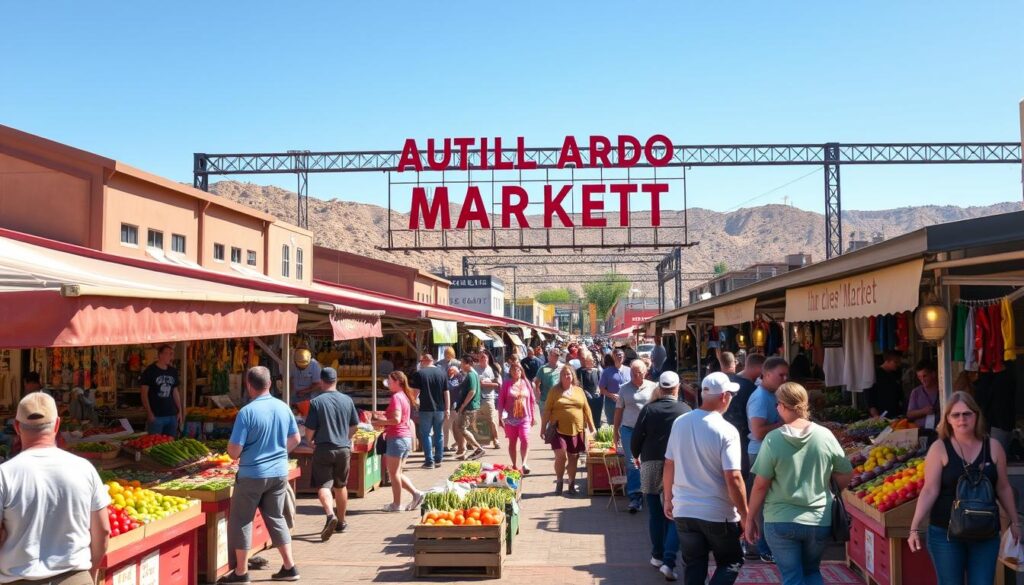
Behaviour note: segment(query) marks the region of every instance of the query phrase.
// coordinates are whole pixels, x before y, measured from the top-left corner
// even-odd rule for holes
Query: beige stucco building
[[[311,232],[279,221],[273,216],[102,156],[0,125],[0,227],[116,254],[158,262],[195,266],[248,276],[262,275],[293,284],[310,284],[313,276]]]

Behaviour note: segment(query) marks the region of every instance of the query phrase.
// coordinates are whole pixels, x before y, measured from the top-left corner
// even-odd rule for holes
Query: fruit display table
[[[373,441],[367,443],[357,443],[353,445],[351,457],[349,481],[347,486],[349,490],[349,497],[362,498],[369,492],[382,486],[383,459],[373,451]],[[298,447],[291,452],[291,456],[297,459],[299,468],[306,479],[297,482],[294,486],[296,493],[317,493],[317,487],[310,484],[312,475],[311,471],[313,448],[304,445]]]
[[[141,585],[191,585],[197,582],[198,538],[205,521],[201,508],[197,505],[111,539],[107,553],[101,561],[99,583],[106,585],[136,584]]]
[[[872,513],[862,506],[853,503],[859,499],[845,491],[844,496],[851,519],[851,535],[846,547],[848,565],[864,573],[869,584],[886,585],[930,585],[937,582],[931,559],[925,551],[911,552],[907,543],[908,530],[916,505],[916,500],[905,503],[883,514],[876,510]]]

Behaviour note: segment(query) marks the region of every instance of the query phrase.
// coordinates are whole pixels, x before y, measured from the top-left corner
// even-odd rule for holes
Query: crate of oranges
[[[498,508],[473,508],[446,511],[430,510],[424,514],[420,523],[414,527],[414,551],[417,577],[461,577],[470,576],[500,578],[502,565],[506,554],[506,539],[505,514]]]

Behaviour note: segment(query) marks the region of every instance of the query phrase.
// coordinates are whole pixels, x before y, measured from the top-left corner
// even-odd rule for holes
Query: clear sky
[[[399,149],[406,137],[525,136],[530,146],[557,146],[566,135],[668,134],[677,144],[902,141],[1020,141],[1019,101],[1024,97],[1024,3],[1019,1],[967,2],[617,2],[513,2],[486,9],[474,2],[417,3],[263,2],[130,3],[93,1],[6,2],[0,12],[0,122],[117,159],[176,180],[191,181],[192,152]],[[1021,169],[1012,165],[929,166],[843,168],[843,203],[845,209],[877,209],[930,203],[967,205],[1021,200]],[[743,205],[789,202],[805,209],[823,210],[822,174],[807,166],[766,169],[693,169],[689,176],[689,206],[727,210]],[[386,179],[375,175],[312,176],[312,195],[386,204]],[[250,180],[294,189],[294,177],[257,176]]]

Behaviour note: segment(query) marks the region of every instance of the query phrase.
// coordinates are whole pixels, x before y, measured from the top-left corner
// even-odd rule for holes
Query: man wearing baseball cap
[[[699,409],[683,415],[673,423],[666,450],[663,483],[665,515],[675,521],[680,541],[686,583],[705,583],[709,567],[709,551],[714,553],[717,567],[711,582],[717,585],[730,585],[736,581],[743,563],[743,554],[740,543],[743,525],[747,515],[746,492],[741,470],[740,433],[722,417],[739,388],[725,373],[715,372],[705,377],[702,383],[702,402]]]
[[[662,502],[664,461],[670,433],[675,420],[692,409],[677,398],[681,380],[675,372],[668,371],[660,374],[656,398],[642,408],[632,432],[631,443],[623,446],[630,450],[635,463],[640,467],[641,488],[649,514],[649,532],[652,543],[651,564],[660,570],[667,580],[676,581],[675,561],[679,548],[678,534],[674,523],[667,522]]]
[[[25,396],[18,405],[15,428],[23,446],[22,453],[0,465],[0,507],[3,515],[0,521],[0,583],[38,581],[64,585],[92,585],[98,566],[107,549],[110,527],[106,509],[110,498],[94,467],[86,460],[56,447],[56,436],[60,423],[55,402],[47,393],[33,392]]]
[[[321,393],[310,401],[310,408],[305,421],[306,437],[313,446],[311,484],[317,488],[319,500],[325,512],[326,520],[320,536],[322,542],[328,541],[335,531],[342,532],[347,528],[346,513],[348,498],[347,484],[349,479],[352,439],[358,429],[359,420],[355,405],[349,396],[337,390],[337,372],[332,366],[321,369]]]

